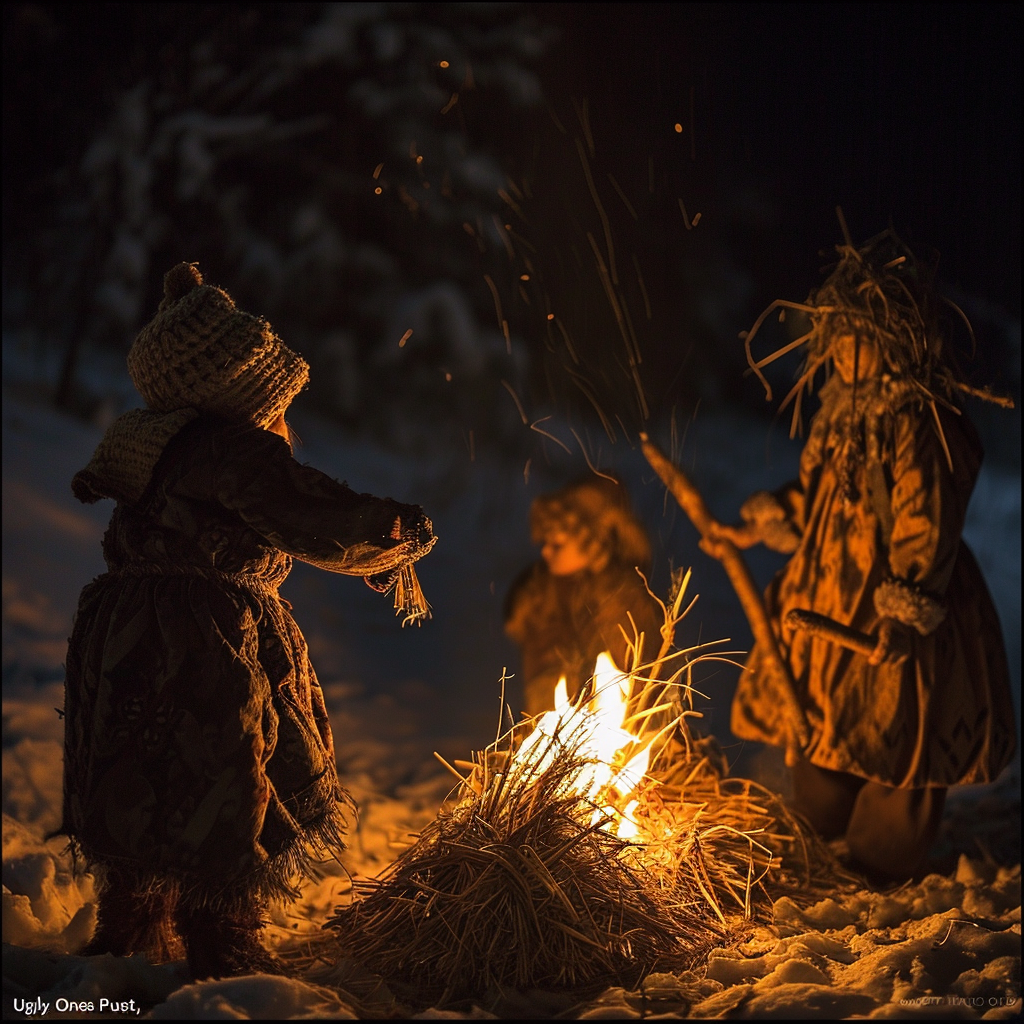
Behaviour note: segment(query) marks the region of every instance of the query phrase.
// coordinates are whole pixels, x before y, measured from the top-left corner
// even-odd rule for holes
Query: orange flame
[[[634,795],[647,771],[650,759],[649,743],[626,755],[639,742],[637,737],[626,729],[631,678],[615,665],[608,653],[602,653],[597,660],[594,673],[594,695],[589,702],[574,705],[568,698],[566,680],[561,677],[555,689],[555,709],[539,716],[531,733],[527,736],[514,756],[514,761],[524,762],[535,759],[537,772],[543,771],[555,757],[561,737],[569,737],[588,763],[570,784],[574,790],[584,795],[595,807],[593,825],[607,819],[604,828],[621,838],[630,839],[638,834],[639,828],[634,815],[639,802]]]

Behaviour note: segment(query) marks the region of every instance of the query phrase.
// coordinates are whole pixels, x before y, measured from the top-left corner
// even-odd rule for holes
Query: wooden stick
[[[735,590],[750,624],[754,638],[768,664],[782,683],[782,690],[790,719],[790,745],[801,751],[809,744],[810,730],[802,708],[796,696],[794,682],[788,665],[783,657],[760,592],[739,550],[730,540],[715,538],[720,550],[720,559]],[[702,536],[707,538],[717,524],[699,492],[681,468],[670,462],[645,433],[640,435],[642,450],[647,460]]]
[[[785,623],[789,629],[803,631],[866,656],[870,656],[877,648],[877,638],[836,621],[826,616],[804,609],[792,609],[786,614]]]

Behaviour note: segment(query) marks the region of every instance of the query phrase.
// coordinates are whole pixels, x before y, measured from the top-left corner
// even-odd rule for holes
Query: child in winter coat
[[[166,275],[160,309],[135,340],[128,357],[129,372],[148,408],[127,413],[114,422],[72,488],[85,503],[107,498],[117,502],[102,545],[108,570],[83,590],[69,646],[66,678],[63,831],[100,880],[97,930],[85,953],[173,955],[180,936],[195,979],[280,969],[260,941],[268,900],[294,896],[319,853],[339,854],[350,799],[338,782],[329,719],[303,636],[277,591],[297,558],[333,572],[361,576],[378,592],[398,588],[409,615],[426,614],[411,566],[435,543],[430,522],[419,507],[356,492],[294,459],[283,414],[308,379],[308,365],[275,336],[266,322],[239,311],[224,290],[206,285],[194,265],[179,264]]]
[[[948,786],[992,781],[1010,761],[1016,742],[1007,660],[996,610],[975,559],[960,536],[982,457],[978,436],[957,402],[967,388],[954,374],[926,269],[890,230],[860,248],[840,247],[840,262],[822,287],[807,300],[812,322],[807,363],[793,394],[810,385],[818,369],[831,369],[802,454],[799,479],[773,493],[756,493],[743,505],[741,526],[721,527],[719,535],[744,548],[759,541],[791,557],[769,586],[765,599],[812,733],[808,747],[791,755],[795,804],[826,838],[845,837],[853,862],[881,879],[908,878],[922,865],[938,831]],[[790,733],[779,681],[755,645],[739,684],[732,711],[732,731],[740,737],[785,746]],[[820,635],[795,629],[787,613],[804,608],[878,639],[871,654],[858,653]]]
[[[505,609],[505,631],[521,648],[525,696],[524,711],[533,716],[553,707],[555,686],[562,675],[566,676],[569,699],[575,698],[592,677],[597,656],[606,650],[619,669],[628,670],[628,642],[642,632],[641,665],[654,660],[660,648],[664,612],[637,571],[650,574],[651,546],[646,533],[631,511],[628,496],[620,482],[593,476],[536,499],[531,508],[530,522],[533,541],[541,547],[541,559],[524,570],[509,589]]]

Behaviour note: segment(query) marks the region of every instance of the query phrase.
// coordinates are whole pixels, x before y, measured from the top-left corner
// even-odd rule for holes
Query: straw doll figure
[[[664,612],[637,571],[650,575],[651,545],[646,532],[633,513],[624,487],[610,478],[593,476],[536,499],[531,507],[530,524],[533,542],[540,547],[541,558],[523,571],[510,587],[505,606],[505,631],[520,646],[526,713],[534,716],[554,707],[555,685],[564,674],[570,699],[577,698],[592,677],[597,656],[607,651],[619,669],[629,670],[630,643],[643,634],[640,665],[650,663],[660,651]]]
[[[766,602],[812,734],[806,749],[790,752],[795,805],[825,838],[845,838],[852,863],[880,879],[906,879],[922,867],[938,831],[948,787],[994,780],[1012,758],[1016,742],[1007,660],[997,612],[975,559],[962,538],[966,511],[983,456],[978,436],[959,404],[964,392],[991,396],[967,387],[954,370],[928,268],[889,230],[858,249],[847,243],[832,274],[802,308],[811,315],[807,360],[789,399],[799,400],[820,370],[828,375],[801,457],[799,478],[775,492],[756,493],[741,507],[742,524],[720,527],[718,533],[743,548],[759,542],[790,556],[767,590]],[[732,709],[732,731],[743,738],[786,747],[789,731],[780,682],[756,645],[742,674]],[[790,609],[806,609],[877,639],[867,655],[787,624]]]
[[[308,366],[261,320],[239,310],[226,292],[203,283],[197,267],[180,263],[165,276],[163,301],[128,353],[129,372],[147,407],[124,414],[112,425],[72,487],[80,501],[116,501],[102,547],[108,570],[83,589],[69,645],[66,674],[63,833],[100,881],[97,928],[85,954],[144,952],[157,960],[175,956],[182,942],[195,979],[281,969],[260,941],[269,900],[293,898],[320,856],[340,854],[350,799],[337,778],[331,727],[303,635],[278,593],[295,557],[332,572],[361,576],[377,591],[395,591],[411,617],[427,613],[411,566],[435,543],[430,522],[419,507],[357,492],[294,459],[284,412],[308,379]]]

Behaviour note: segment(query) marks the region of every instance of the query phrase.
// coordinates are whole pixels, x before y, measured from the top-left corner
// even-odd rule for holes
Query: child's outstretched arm
[[[201,474],[213,477],[195,481],[197,490],[211,492],[219,503],[237,513],[249,526],[277,548],[297,558],[332,572],[369,577],[391,572],[424,556],[436,542],[431,524],[421,507],[357,492],[317,470],[296,462],[286,441],[269,431],[228,425],[214,437],[212,457]]]

